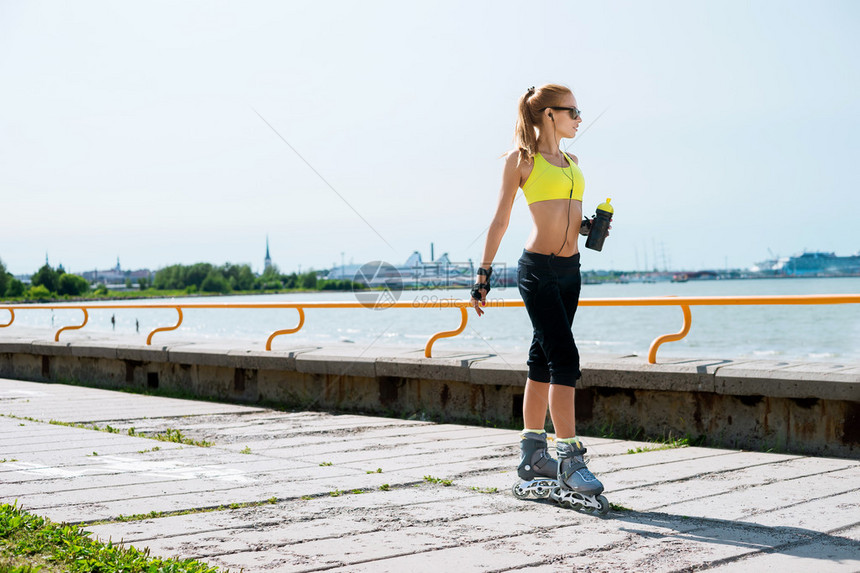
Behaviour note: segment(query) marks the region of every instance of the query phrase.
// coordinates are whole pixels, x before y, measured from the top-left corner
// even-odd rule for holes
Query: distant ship
[[[839,256],[831,252],[805,252],[791,257],[776,258],[756,263],[749,271],[764,276],[799,277],[824,277],[847,276],[860,276],[860,253],[849,256]]]

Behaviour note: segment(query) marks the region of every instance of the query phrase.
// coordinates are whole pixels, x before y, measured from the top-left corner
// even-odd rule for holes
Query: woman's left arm
[[[518,150],[508,154],[504,168],[502,182],[495,214],[488,230],[480,266],[484,269],[490,269],[501,241],[508,227],[513,204],[516,194],[521,182],[521,174]],[[486,304],[486,289],[480,289],[481,296],[480,300],[473,297],[470,301],[480,317],[484,311],[478,306]],[[484,275],[478,275],[477,283],[482,284],[488,281]]]

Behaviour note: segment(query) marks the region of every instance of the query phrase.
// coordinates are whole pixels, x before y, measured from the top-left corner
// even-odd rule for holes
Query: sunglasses
[[[562,110],[567,110],[569,113],[571,119],[574,120],[581,118],[581,112],[578,108],[574,107],[551,106],[547,106],[549,107],[543,109]]]

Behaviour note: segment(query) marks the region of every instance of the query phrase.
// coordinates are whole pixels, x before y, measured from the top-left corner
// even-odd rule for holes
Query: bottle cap
[[[605,202],[598,205],[597,209],[600,210],[610,213],[614,213],[614,209],[613,208],[610,204],[611,198],[607,198]]]

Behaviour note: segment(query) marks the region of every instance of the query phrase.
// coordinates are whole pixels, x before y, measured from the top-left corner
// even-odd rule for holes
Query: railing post
[[[442,338],[455,336],[461,333],[465,329],[468,318],[467,306],[459,306],[461,314],[461,322],[459,326],[456,330],[437,333],[429,339],[425,346],[425,357],[430,358],[432,357],[432,347],[436,340]]]
[[[0,328],[8,327],[9,326],[14,322],[15,318],[15,316],[14,309],[10,308],[8,308],[4,310],[7,310],[10,314],[10,320],[8,323],[4,324],[0,324]]]
[[[656,357],[659,346],[666,342],[678,341],[682,339],[688,334],[691,327],[691,313],[689,305],[680,305],[682,309],[684,317],[684,322],[682,330],[675,334],[669,334],[658,337],[652,342],[649,348],[648,362],[651,364],[656,364]]]
[[[148,336],[146,341],[146,345],[151,345],[152,338],[156,333],[161,332],[171,331],[177,329],[182,323],[184,318],[181,306],[174,307],[178,313],[178,319],[177,323],[173,326],[169,327],[163,327],[157,328],[150,332]]]
[[[55,337],[55,342],[58,342],[61,333],[67,330],[74,330],[83,328],[88,322],[88,310],[84,307],[79,308],[81,309],[84,315],[84,321],[79,325],[67,326],[60,329],[56,332]]]
[[[271,352],[272,343],[274,338],[281,335],[294,333],[298,331],[302,328],[305,321],[305,315],[303,307],[297,305],[296,309],[299,314],[299,321],[297,326],[291,329],[279,330],[271,334],[267,340],[266,345],[266,350]]]

